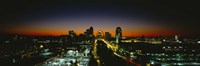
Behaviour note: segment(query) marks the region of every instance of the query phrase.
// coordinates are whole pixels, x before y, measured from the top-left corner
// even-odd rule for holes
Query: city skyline
[[[0,39],[1,37],[0,46],[0,65],[11,66],[172,66],[176,65],[177,66],[181,65],[200,66],[200,33],[199,28],[200,16],[200,10],[198,9],[200,5],[198,1],[154,1],[146,0],[148,1],[124,0],[79,0],[81,1],[73,0],[6,0],[1,2],[0,7]]]
[[[21,34],[19,29],[18,32],[14,32],[13,33],[11,32],[7,34],[17,34],[22,35],[37,36],[58,36],[65,35],[69,35],[69,31],[75,31],[73,32],[77,35],[84,34],[84,32],[88,31],[86,30],[87,28],[81,32],[80,30],[76,30],[76,28],[72,29],[66,30],[63,30],[63,33],[56,33],[58,32],[54,33],[52,32],[48,33],[50,32],[45,33],[36,31],[37,32],[22,32]],[[122,33],[122,37],[138,37],[145,36],[149,37],[162,36],[168,36],[181,35],[177,33],[176,34],[174,33],[170,34],[164,33],[148,33],[146,34],[142,33],[144,34],[138,33],[133,33],[135,34],[131,33],[124,33],[122,30],[123,35]],[[103,31],[104,33],[107,32],[111,33],[111,36],[114,37],[115,37],[115,29],[118,27],[114,27],[116,28],[112,28],[114,29],[110,31],[97,30],[96,31],[94,27],[94,33],[95,37],[98,31]],[[91,25],[90,27],[92,27]]]

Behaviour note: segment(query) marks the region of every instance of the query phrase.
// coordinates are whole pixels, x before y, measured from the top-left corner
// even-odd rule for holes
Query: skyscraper
[[[111,38],[111,34],[109,32],[105,32],[105,39],[110,40]]]
[[[92,26],[88,29],[86,29],[86,32],[87,36],[92,37],[94,35],[93,32],[93,27]]]
[[[116,37],[116,43],[120,43],[121,41],[122,36],[122,32],[121,27],[117,27],[116,30],[115,39]]]
[[[69,30],[69,32],[67,38],[67,42],[70,43],[75,42],[77,37],[75,32],[73,30]]]
[[[94,30],[92,26],[88,29],[86,29],[86,30],[83,35],[84,35],[85,39],[86,40],[90,40],[90,41],[94,40],[94,36],[93,31]]]
[[[91,26],[89,30],[89,36],[93,36],[93,27]]]
[[[69,36],[73,37],[77,34],[72,30],[69,30],[69,34],[68,32]]]
[[[177,35],[175,35],[175,41],[178,42],[179,42],[179,36]]]

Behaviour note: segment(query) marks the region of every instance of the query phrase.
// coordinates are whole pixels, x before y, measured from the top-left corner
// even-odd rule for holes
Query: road
[[[99,38],[97,39],[95,39],[93,50],[93,54],[95,59],[96,59],[96,61],[98,64],[98,66],[104,66],[108,66],[108,65],[113,62],[114,63],[119,62],[117,63],[121,63],[117,65],[121,66],[119,65],[128,66],[140,66],[140,65],[130,60],[127,60],[126,57],[124,57],[120,55],[115,52],[117,50],[118,46],[119,45],[112,44],[105,40],[106,39]],[[105,48],[97,49],[98,47],[98,43],[99,41],[104,42],[101,44],[105,44],[104,47],[105,45],[107,49],[102,52],[99,52]],[[103,53],[103,55],[107,55],[103,57],[98,55],[98,53]],[[106,59],[105,61],[105,58],[109,58],[111,59]],[[110,56],[110,57],[107,56],[111,55]],[[110,62],[110,63],[108,63],[106,62]],[[107,53],[105,52],[108,51]],[[101,46],[100,44],[99,46]],[[108,64],[106,65],[106,64],[106,63]],[[112,51],[109,51],[110,50]],[[108,60],[110,61],[107,61]]]

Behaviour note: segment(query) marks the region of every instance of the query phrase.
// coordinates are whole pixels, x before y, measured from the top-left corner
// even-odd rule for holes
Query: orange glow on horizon
[[[60,33],[52,32],[46,32],[48,33],[40,32],[25,32],[17,33],[16,31],[16,34],[28,35],[35,36],[57,36],[64,35],[68,35],[68,32],[58,32]],[[170,33],[161,34],[157,33],[134,33],[124,32],[123,31],[122,36],[129,37],[139,37],[143,35],[146,36],[150,36],[148,37],[153,36],[172,36],[176,34]],[[84,33],[82,32],[76,32],[77,35],[82,34]],[[110,32],[112,36],[113,38],[115,34],[114,32]],[[94,32],[94,36],[95,34],[97,32]]]
[[[25,28],[24,26],[20,27],[7,29],[8,30],[7,32],[13,33],[26,35],[41,36],[45,36],[49,35],[53,36],[68,35],[68,31],[71,29],[63,28],[56,28],[58,29],[53,28],[37,27],[29,27],[29,26]],[[122,36],[129,37],[136,37],[134,36],[138,37],[143,35],[146,36],[172,36],[176,34],[174,33],[179,33],[172,30],[164,28],[151,27],[150,29],[150,27],[134,28],[121,27],[122,29]],[[94,26],[94,35],[96,35],[97,31],[103,29],[102,31],[105,32],[110,32],[112,36],[113,38],[115,34],[115,29],[117,29],[112,27],[110,28],[103,28],[99,29],[101,28],[95,28]],[[87,28],[76,28],[78,29],[74,30],[77,35],[82,34],[87,30],[85,29],[89,29]]]

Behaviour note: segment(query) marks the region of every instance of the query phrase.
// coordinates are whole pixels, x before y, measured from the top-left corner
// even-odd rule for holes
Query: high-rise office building
[[[121,41],[122,36],[122,32],[121,27],[117,27],[116,30],[115,39],[116,37],[116,43],[120,43]]]
[[[94,30],[92,26],[88,29],[87,28],[83,35],[85,38],[85,40],[90,40],[90,41],[94,40],[94,36],[93,31]]]
[[[175,35],[175,41],[178,42],[179,42],[179,36],[177,35]]]
[[[111,34],[109,32],[105,32],[105,39],[110,40],[111,38]]]
[[[93,28],[92,25],[89,29],[89,36],[93,36]]]
[[[87,36],[92,37],[94,36],[93,31],[93,27],[92,26],[88,29],[86,29],[86,32],[85,32]]]
[[[69,30],[67,38],[67,41],[65,42],[70,43],[75,42],[77,37],[76,33],[72,30]]]
[[[68,33],[70,37],[74,37],[76,34],[73,30],[69,30],[69,33]]]

